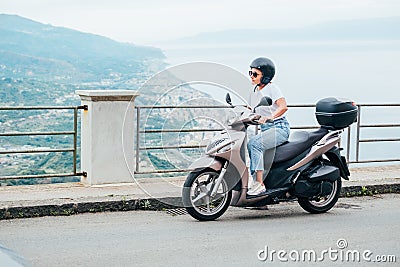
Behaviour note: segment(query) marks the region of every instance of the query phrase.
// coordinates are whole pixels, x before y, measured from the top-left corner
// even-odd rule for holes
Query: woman
[[[249,195],[256,195],[261,194],[266,191],[263,180],[264,162],[263,155],[265,150],[273,148],[282,144],[288,140],[290,131],[289,123],[286,119],[285,114],[288,109],[285,98],[278,87],[271,82],[275,74],[275,67],[272,61],[267,58],[262,57],[254,59],[251,64],[249,73],[252,84],[256,86],[250,96],[249,104],[253,108],[255,113],[261,115],[259,122],[261,125],[261,132],[251,138],[248,143],[248,148],[250,159],[250,169],[251,175],[256,175],[256,180],[248,192]],[[265,95],[272,99],[272,106],[257,106]]]

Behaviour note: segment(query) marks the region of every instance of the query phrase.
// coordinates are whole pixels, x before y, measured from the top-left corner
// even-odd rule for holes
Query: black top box
[[[341,99],[333,97],[330,97],[319,100],[316,105],[316,112],[315,112],[318,123],[323,127],[332,130],[337,130],[345,128],[349,126],[357,120],[357,107],[353,101],[346,99]]]

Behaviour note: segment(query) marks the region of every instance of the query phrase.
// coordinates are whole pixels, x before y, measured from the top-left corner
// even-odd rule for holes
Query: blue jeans
[[[250,171],[252,175],[254,172],[260,170],[264,170],[264,151],[274,148],[282,144],[288,140],[290,132],[290,127],[288,122],[286,118],[282,118],[274,121],[275,122],[269,122],[261,125],[261,133],[254,136],[250,139],[247,145],[250,159]]]

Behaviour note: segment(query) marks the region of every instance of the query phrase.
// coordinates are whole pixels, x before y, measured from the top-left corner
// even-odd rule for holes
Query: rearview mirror
[[[272,99],[270,97],[266,96],[264,96],[259,103],[258,106],[268,106],[272,105]]]
[[[255,106],[253,110],[254,112],[256,108],[260,106],[271,106],[272,104],[272,99],[270,97],[266,96],[264,96],[260,101],[256,107]]]
[[[229,93],[227,93],[226,96],[226,102],[230,105],[232,106],[232,101]]]

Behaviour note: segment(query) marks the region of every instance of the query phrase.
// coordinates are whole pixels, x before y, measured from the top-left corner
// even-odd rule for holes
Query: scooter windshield
[[[247,108],[248,107],[242,106],[235,106],[230,114],[229,114],[227,119],[228,125],[232,126],[240,124],[250,124],[254,120],[257,115]]]

